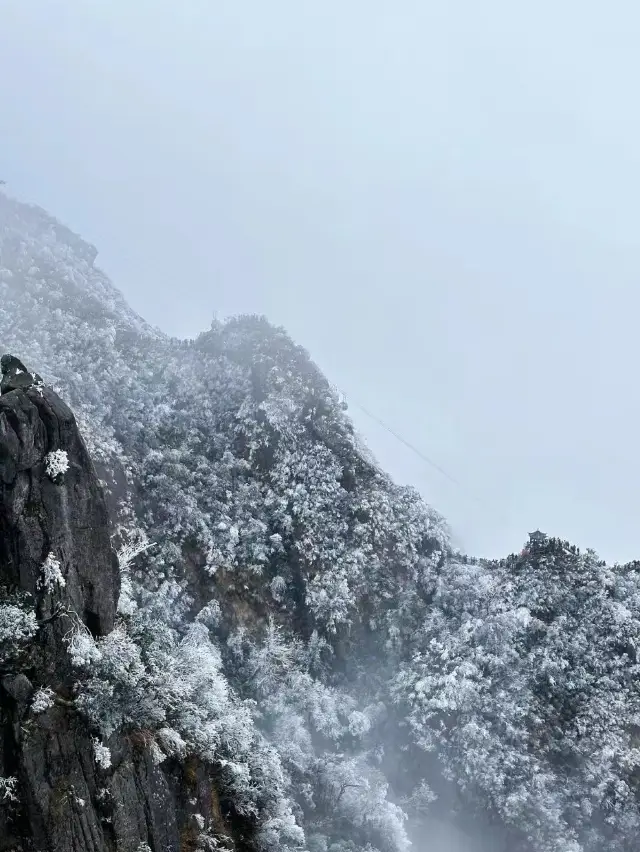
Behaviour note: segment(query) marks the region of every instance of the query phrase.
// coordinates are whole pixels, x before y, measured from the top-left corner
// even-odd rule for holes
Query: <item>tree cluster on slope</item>
[[[410,742],[426,756],[436,752],[445,776],[455,780],[467,802],[497,814],[513,831],[512,848],[527,848],[528,837],[537,851],[597,849],[632,850],[640,828],[640,779],[638,666],[636,650],[640,637],[640,578],[636,565],[608,567],[590,551],[584,553],[554,539],[541,552],[486,565],[465,565],[452,561],[443,566],[432,605],[417,636],[413,657],[402,665],[392,689],[410,729]]]

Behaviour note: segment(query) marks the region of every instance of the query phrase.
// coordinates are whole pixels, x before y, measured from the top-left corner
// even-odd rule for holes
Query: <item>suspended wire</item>
[[[427,456],[412,444],[404,438],[391,427],[374,414],[355,401],[351,402],[367,416],[385,430],[422,460],[432,467],[458,487],[463,487],[461,483],[452,476],[432,459]]]
[[[384,421],[345,393],[341,390],[340,392],[345,399],[349,399],[352,404],[413,453],[424,462],[437,471],[443,476],[476,501],[486,504],[486,502],[483,498],[475,494],[436,462],[407,440]]]
[[[488,498],[474,492],[449,473],[440,465],[401,435],[387,423],[355,400],[338,387],[334,386],[335,389],[346,403],[348,399],[350,404],[357,408],[364,414],[383,429],[420,459],[458,487],[464,496],[482,505],[486,511],[489,507]],[[493,504],[489,511],[508,530],[512,524],[511,519],[504,511]],[[465,550],[458,542],[460,549]]]

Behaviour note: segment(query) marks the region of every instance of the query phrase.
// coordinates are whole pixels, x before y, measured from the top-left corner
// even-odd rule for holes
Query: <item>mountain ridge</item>
[[[261,317],[246,316],[215,323],[192,341],[180,341],[152,328],[132,311],[95,263],[95,251],[56,224],[47,213],[0,195],[0,344],[38,372],[71,405],[103,485],[113,545],[119,556],[121,588],[116,628],[70,652],[76,675],[75,698],[92,728],[115,754],[124,731],[159,767],[188,768],[215,788],[219,818],[191,825],[188,840],[170,841],[171,852],[236,844],[236,849],[304,849],[310,852],[405,852],[408,826],[419,851],[424,848],[434,812],[494,838],[491,848],[516,852],[632,852],[640,825],[640,757],[636,730],[640,709],[636,647],[640,647],[640,584],[636,565],[612,566],[557,539],[503,560],[476,560],[453,551],[444,519],[412,489],[394,484],[362,446],[335,390],[301,347]],[[158,852],[158,840],[141,828],[136,841]],[[225,841],[220,830],[225,821],[234,828]],[[143,852],[127,841],[121,852]],[[124,654],[131,671],[116,662]]]

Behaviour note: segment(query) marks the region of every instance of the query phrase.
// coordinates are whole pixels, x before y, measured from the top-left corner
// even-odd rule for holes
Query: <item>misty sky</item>
[[[375,413],[449,472],[462,486],[449,482],[352,407],[352,415],[379,459],[400,481],[412,483],[449,519],[460,545],[479,555],[499,555],[518,548],[536,526],[616,559],[640,557],[639,345],[636,339],[640,310],[640,120],[638,106],[640,11],[634,2],[423,0],[268,0],[0,0],[0,174],[14,195],[41,204],[100,248],[99,262],[142,315],[171,334],[189,337],[208,327],[212,316],[261,311],[290,331],[350,399]]]

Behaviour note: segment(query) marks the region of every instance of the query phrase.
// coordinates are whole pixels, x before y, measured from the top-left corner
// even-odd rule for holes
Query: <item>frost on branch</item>
[[[14,604],[8,603],[0,606],[0,646],[4,646],[5,643],[27,641],[34,636],[37,630],[37,625],[34,611],[28,611]]]
[[[18,802],[19,800],[16,794],[17,781],[16,777],[11,776],[9,777],[0,777],[0,805],[9,802]]]
[[[437,799],[437,795],[435,793],[423,779],[414,790],[402,800],[402,806],[419,815],[428,814],[433,804]]]
[[[45,712],[54,705],[54,693],[52,689],[48,687],[37,690],[32,701],[31,706],[32,712],[35,714],[40,714]]]
[[[45,458],[45,465],[46,473],[53,482],[58,483],[62,481],[63,476],[69,469],[68,455],[63,449],[49,452]]]
[[[127,571],[137,556],[152,547],[153,543],[149,541],[148,537],[145,531],[138,528],[125,532],[119,529],[119,534],[121,538],[121,544],[116,551],[120,570],[123,573]]]
[[[110,750],[97,738],[93,738],[94,759],[96,764],[102,768],[107,769],[111,767],[112,763]]]
[[[28,649],[31,640],[38,630],[35,613],[23,597],[15,596],[0,605],[0,663],[5,663],[16,658]]]
[[[116,551],[121,578],[120,596],[118,602],[118,613],[123,616],[132,616],[138,607],[135,597],[135,591],[131,575],[131,569],[136,557],[148,550],[154,545],[150,542],[145,531],[137,527],[126,531],[121,525],[116,534],[120,541]]]
[[[137,608],[137,604],[134,597],[134,589],[130,576],[124,575],[121,579],[120,595],[118,601],[117,611],[120,616],[130,616],[134,614]]]
[[[271,594],[275,601],[282,602],[286,591],[286,582],[283,577],[278,575],[273,578],[270,585]]]
[[[68,610],[67,615],[72,619],[72,626],[66,634],[64,640],[68,646],[68,652],[71,658],[72,664],[77,667],[84,668],[88,667],[102,659],[102,655],[97,646],[96,642],[88,629],[74,612]]]
[[[140,609],[124,623],[119,623],[111,633],[95,641],[80,622],[75,624],[68,638],[73,661],[79,671],[77,706],[98,727],[105,739],[124,726],[155,732],[155,743],[150,747],[152,760],[160,764],[168,755],[180,757],[189,752],[196,754],[205,762],[217,765],[221,772],[220,786],[232,797],[236,810],[269,825],[269,838],[276,838],[274,849],[284,850],[290,847],[288,837],[303,837],[291,813],[291,804],[287,797],[287,782],[277,755],[268,746],[254,724],[251,706],[236,697],[224,676],[219,650],[211,643],[208,629],[197,621],[181,636]]]
[[[38,587],[47,591],[51,591],[57,587],[62,588],[66,587],[66,582],[62,574],[60,562],[54,554],[50,551],[42,567],[41,576],[38,582]]]
[[[152,740],[149,745],[150,752],[152,761],[155,766],[157,766],[164,762],[167,756],[164,753],[156,741]]]

